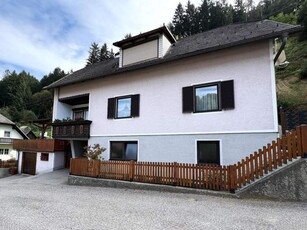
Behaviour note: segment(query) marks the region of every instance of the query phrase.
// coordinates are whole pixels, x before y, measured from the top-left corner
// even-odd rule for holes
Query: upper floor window
[[[73,120],[87,120],[88,118],[88,108],[80,108],[76,109],[73,109]]]
[[[219,110],[219,100],[218,95],[219,89],[218,91],[219,85],[217,84],[213,84],[215,85],[207,85],[203,86],[195,87],[195,91],[194,96],[195,106],[194,110],[195,112],[199,112],[214,111]]]
[[[4,137],[10,137],[10,131],[4,131]]]
[[[192,86],[185,87],[182,89],[183,101],[183,112],[195,112],[193,113],[202,112],[219,111],[225,109],[234,109],[234,89],[233,80],[228,80],[230,81],[217,82]]]
[[[114,119],[127,118],[135,117],[139,116],[139,107],[140,95],[138,94],[136,95],[132,95],[119,97],[111,98],[108,99],[108,117],[109,119],[116,118]]]

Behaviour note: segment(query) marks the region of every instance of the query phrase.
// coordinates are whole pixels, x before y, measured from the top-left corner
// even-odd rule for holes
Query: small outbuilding
[[[17,150],[19,155],[18,160],[18,173],[22,173],[34,175],[39,174],[55,171],[56,170],[65,168],[66,163],[67,159],[66,154],[67,156],[67,143],[66,141],[50,139],[43,139],[41,140],[14,140],[13,144],[13,148]]]

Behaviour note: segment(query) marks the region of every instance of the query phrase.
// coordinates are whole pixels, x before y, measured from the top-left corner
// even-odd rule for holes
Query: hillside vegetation
[[[281,70],[276,69],[276,79],[277,89],[278,105],[284,107],[289,107],[296,106],[307,103],[307,40],[300,41],[299,35],[289,37],[285,50],[287,59],[290,63],[285,69]]]

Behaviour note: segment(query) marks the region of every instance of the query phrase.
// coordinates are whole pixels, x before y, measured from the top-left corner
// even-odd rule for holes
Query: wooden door
[[[32,152],[25,152],[23,153],[22,168],[22,173],[34,175],[36,174],[36,160],[37,154]]]

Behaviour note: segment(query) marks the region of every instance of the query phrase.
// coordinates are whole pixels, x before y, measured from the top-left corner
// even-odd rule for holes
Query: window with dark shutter
[[[185,87],[182,88],[182,93],[183,113],[188,112],[195,112],[193,113],[206,112],[219,111],[225,109],[234,109],[234,82],[232,79],[227,81],[219,82],[215,82],[197,85]]]
[[[109,98],[108,101],[108,105],[107,118],[109,119],[113,119],[115,116],[115,98]]]
[[[138,117],[139,115],[139,109],[140,99],[140,95],[138,94],[136,95],[132,95],[131,100],[132,98],[131,109],[131,116],[134,117]]]
[[[135,95],[123,96],[119,97],[111,98],[108,99],[108,119],[114,119],[112,118],[118,119],[135,117],[139,117],[140,97],[139,93]]]
[[[183,87],[182,90],[182,99],[183,109],[183,113],[193,112],[193,94],[194,96],[193,90],[193,86],[188,86],[190,87]]]
[[[234,81],[232,80],[228,80],[230,81],[225,81],[221,82],[221,99],[222,109],[234,109],[235,104],[234,103]]]

